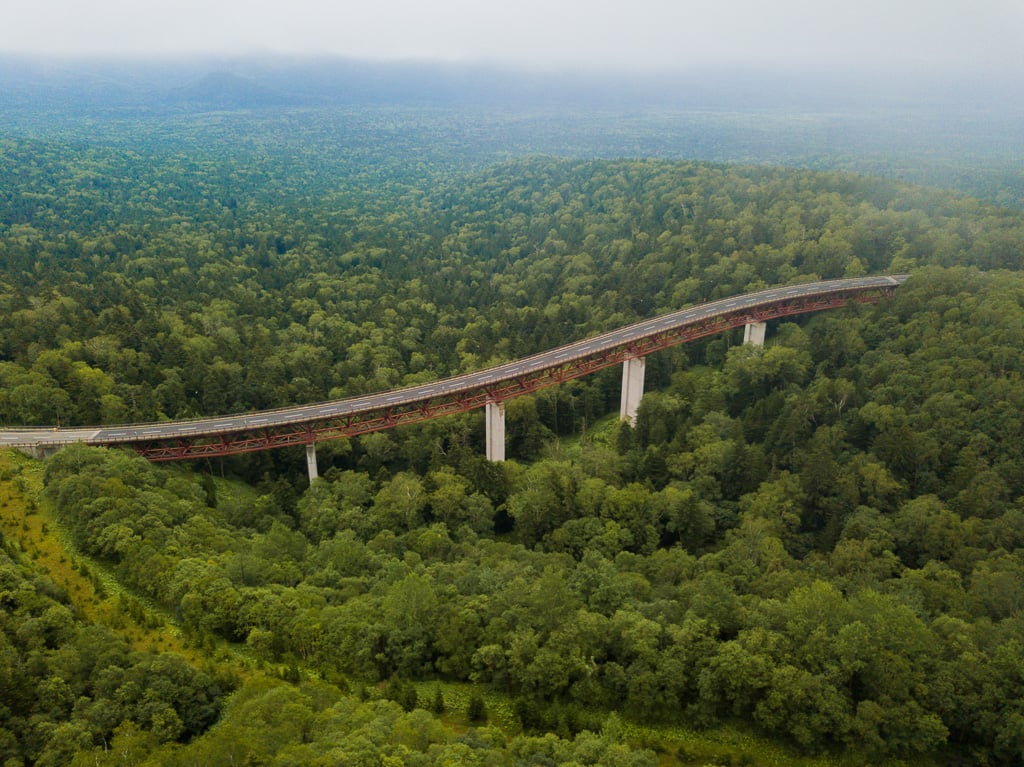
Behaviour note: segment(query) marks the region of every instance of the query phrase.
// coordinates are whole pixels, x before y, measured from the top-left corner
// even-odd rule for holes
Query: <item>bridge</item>
[[[487,458],[498,462],[505,459],[504,401],[620,364],[623,368],[620,418],[634,422],[643,390],[645,357],[650,353],[745,325],[744,343],[763,344],[768,320],[858,304],[872,304],[891,296],[908,278],[906,274],[821,281],[775,288],[710,302],[649,319],[525,358],[475,372],[395,390],[327,402],[211,418],[87,428],[20,428],[0,430],[0,447],[14,447],[41,458],[68,444],[80,442],[92,445],[128,445],[153,462],[233,455],[288,446],[305,446],[311,482],[317,476],[316,441],[355,436],[485,407]]]

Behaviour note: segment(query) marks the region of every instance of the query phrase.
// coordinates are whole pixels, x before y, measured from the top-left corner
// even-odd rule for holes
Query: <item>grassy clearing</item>
[[[195,665],[202,665],[206,660],[202,653],[185,645],[181,635],[162,613],[122,588],[116,579],[103,565],[77,552],[67,532],[56,519],[42,492],[44,464],[12,450],[0,451],[0,527],[6,539],[13,542],[66,593],[71,606],[86,621],[105,625],[139,651],[175,652],[182,655]]]
[[[781,743],[756,734],[741,724],[704,729],[667,725],[644,725],[607,712],[596,712],[599,720],[604,713],[604,726],[617,731],[622,741],[656,752],[660,767],[902,767],[933,767],[939,762],[925,758],[909,761],[892,759],[879,761],[860,753],[805,755]],[[482,697],[486,706],[487,724],[500,728],[507,736],[520,734],[521,728],[513,709],[513,698],[474,684],[431,681],[415,684],[420,707],[430,709],[437,691],[441,691],[445,708],[439,719],[456,732],[463,732],[471,726],[467,713],[470,698],[474,695]]]
[[[612,412],[588,424],[585,430],[553,438],[544,448],[546,457],[566,456],[578,453],[593,445],[605,447],[614,447],[618,435],[621,422],[618,413]]]

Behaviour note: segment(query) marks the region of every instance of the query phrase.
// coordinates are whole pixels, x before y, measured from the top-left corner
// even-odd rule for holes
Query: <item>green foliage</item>
[[[439,715],[445,713],[447,708],[441,687],[437,686],[435,689],[431,704],[431,711],[434,713]]]
[[[103,628],[85,625],[56,597],[54,584],[0,550],[0,660],[0,688],[5,692],[0,707],[0,755],[8,763],[69,764],[76,755],[117,739],[126,740],[129,732],[145,742],[146,753],[162,744],[184,743],[206,731],[218,718],[225,692],[222,682],[194,668],[178,655],[135,652]]]
[[[482,460],[476,414],[339,442],[323,451],[322,479],[305,489],[298,455],[254,456],[220,465],[253,481],[252,494],[236,494],[210,475],[168,470],[123,452],[71,446],[46,463],[46,493],[79,548],[110,564],[123,582],[169,610],[198,644],[220,637],[246,646],[296,684],[255,680],[234,697],[215,728],[221,694],[212,681],[165,656],[140,657],[79,623],[48,585],[6,561],[0,569],[2,757],[36,763],[104,763],[104,744],[163,763],[508,763],[653,764],[652,754],[627,750],[612,731],[593,734],[595,709],[656,723],[744,721],[809,753],[852,752],[874,761],[948,756],[981,764],[1016,764],[1021,758],[1024,499],[1024,286],[1016,244],[1024,240],[1020,214],[942,192],[843,174],[656,161],[522,159],[462,173],[344,158],[336,132],[306,126],[281,146],[264,157],[236,123],[231,134],[178,151],[143,133],[121,137],[130,147],[5,139],[0,158],[0,350],[0,423],[77,424],[210,414],[317,400],[420,382],[530,353],[679,306],[813,277],[910,268],[914,274],[892,302],[778,323],[766,348],[741,347],[735,332],[652,357],[637,423],[596,438],[593,425],[618,406],[615,370],[509,402],[510,461],[497,467]],[[509,740],[484,726],[456,737],[423,712],[412,680],[473,682],[508,695],[527,735]],[[346,675],[391,700],[356,700],[309,678],[342,679]],[[479,696],[432,707],[483,722],[487,707]]]
[[[230,130],[193,123],[154,135],[141,125],[120,125],[119,145],[8,138],[0,155],[0,233],[0,424],[92,424],[222,413],[351,395],[417,382],[513,358],[653,313],[808,276],[831,277],[932,263],[1013,269],[1018,263],[1011,245],[1021,239],[1019,215],[944,192],[844,174],[704,165],[688,162],[523,159],[454,175],[447,156],[431,165],[404,163],[404,147],[386,160],[369,148],[374,137],[311,115],[309,122],[288,125],[285,150],[254,158],[263,132],[281,128],[268,118],[249,124],[229,120]],[[509,404],[510,455],[534,456],[547,435],[573,433],[614,405],[616,378],[609,373]],[[734,407],[802,380],[808,373],[806,351],[778,345],[756,355],[734,349],[724,393]],[[355,448],[372,474],[400,449],[390,435],[375,435]],[[855,355],[859,341],[851,334],[830,356]],[[310,163],[317,171],[293,172],[290,162]]]
[[[583,764],[616,764],[651,767],[657,763],[653,752],[627,747],[622,741],[622,733],[584,731],[572,737],[518,735],[510,738],[499,730],[482,724],[458,735],[446,729],[423,710],[408,711],[388,700],[359,701],[350,697],[341,697],[328,685],[307,682],[295,687],[263,678],[247,683],[233,696],[219,725],[183,748],[158,750],[152,754],[161,764],[289,763],[296,760],[309,764],[415,764],[419,765],[576,763]],[[483,707],[482,697],[476,705]]]
[[[415,687],[410,681],[404,681],[396,676],[392,676],[385,688],[384,694],[387,699],[396,702],[407,712],[411,711],[417,707],[418,703],[418,695]]]
[[[486,705],[482,697],[478,694],[474,693],[470,698],[467,706],[466,717],[471,723],[478,724],[486,721],[487,717]]]

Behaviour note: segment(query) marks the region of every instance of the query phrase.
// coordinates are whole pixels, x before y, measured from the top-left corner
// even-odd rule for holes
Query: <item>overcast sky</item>
[[[4,0],[0,23],[0,52],[59,54],[245,54],[249,53],[326,54],[375,59],[481,60],[539,68],[672,69],[699,67],[779,68],[812,67],[833,70],[924,72],[983,71],[1024,76],[1024,0],[539,0],[157,0]]]

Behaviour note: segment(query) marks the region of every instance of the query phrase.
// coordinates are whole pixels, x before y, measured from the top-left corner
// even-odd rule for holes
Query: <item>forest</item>
[[[159,467],[125,451],[69,446],[42,464],[11,456],[1,465],[0,759],[5,765],[182,764],[328,765],[1017,764],[1024,758],[1024,311],[1024,219],[1010,189],[973,196],[878,175],[667,158],[619,159],[524,153],[502,159],[398,111],[314,110],[201,115],[183,121],[97,120],[98,131],[25,129],[0,140],[0,426],[110,424],[229,413],[357,395],[475,370],[699,302],[803,280],[895,272],[911,273],[892,301],[771,323],[765,348],[745,347],[737,330],[651,356],[636,427],[618,423],[619,371],[609,371],[507,402],[509,461],[486,462],[479,412],[319,446],[321,478],[308,485],[301,450]],[[180,635],[190,654],[142,648],[94,618],[20,538],[43,514],[88,587],[118,595],[126,615]],[[680,744],[677,732],[736,734],[717,751]],[[22,506],[31,522],[6,524]]]

